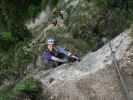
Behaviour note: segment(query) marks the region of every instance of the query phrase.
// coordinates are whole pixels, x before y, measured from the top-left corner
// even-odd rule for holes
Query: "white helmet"
[[[47,43],[48,44],[55,44],[55,39],[53,38],[48,38]]]

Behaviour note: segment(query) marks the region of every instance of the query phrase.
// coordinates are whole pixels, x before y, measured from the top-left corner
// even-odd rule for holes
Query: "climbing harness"
[[[131,98],[130,98],[128,90],[127,85],[124,79],[120,70],[120,67],[118,62],[115,56],[115,51],[113,51],[112,45],[110,41],[109,43],[109,47],[111,52],[112,62],[117,73],[119,79],[122,87],[123,89],[123,91],[127,99],[127,100],[131,100]]]

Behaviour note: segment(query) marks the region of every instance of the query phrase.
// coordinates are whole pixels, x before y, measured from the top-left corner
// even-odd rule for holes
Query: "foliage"
[[[0,100],[13,100],[14,95],[15,97],[14,93],[9,89],[11,88],[6,88],[8,87],[1,89],[0,92]]]
[[[19,100],[16,98],[21,98],[21,100],[22,100],[23,97],[17,97],[22,95],[19,95],[25,93],[28,97],[29,95],[29,97],[34,95],[35,97],[38,96],[42,96],[40,95],[42,91],[41,92],[40,83],[36,80],[32,79],[34,78],[29,78],[25,80],[23,80],[21,81],[16,84],[15,87],[10,86],[2,88],[1,90],[0,88],[0,100],[17,100],[15,99]]]
[[[38,92],[40,87],[39,86],[39,82],[38,81],[31,78],[28,79],[20,82],[15,86],[14,91],[18,93],[21,92]]]
[[[12,36],[12,33],[10,32],[4,32],[0,34],[0,38],[4,40],[11,40]]]
[[[90,50],[95,50],[102,46],[104,44],[102,40],[103,38],[107,38],[109,40],[111,39],[123,31],[127,28],[129,28],[130,25],[133,21],[132,17],[133,13],[133,8],[131,5],[133,2],[129,0],[125,1],[121,0],[84,0],[80,1],[76,7],[61,8],[60,6],[60,9],[65,9],[68,15],[65,18],[65,24],[67,28],[67,30],[73,37],[74,38],[84,40],[90,45],[93,45],[89,47],[92,49]]]
[[[12,78],[14,79],[15,77],[18,78],[22,75],[20,74],[23,74],[23,71],[26,70],[26,65],[31,62],[32,58],[32,53],[30,52],[25,51],[24,47],[25,47],[27,42],[21,42],[17,44],[18,45],[13,46],[9,49],[7,50],[9,51],[6,51],[2,49],[0,49],[1,50],[0,55],[0,79],[2,80],[6,78],[7,79],[11,80]]]
[[[42,98],[42,97],[41,93],[42,95],[42,90],[40,86],[41,85],[40,82],[39,82],[36,80],[32,78],[27,78],[29,79],[23,80],[18,83],[17,84],[14,88],[13,90],[12,90],[16,97],[14,97],[18,100],[24,100],[28,98],[32,100],[32,99],[39,100],[41,100],[38,98]]]
[[[31,33],[28,31],[26,25],[25,27],[25,23],[27,20],[35,18],[38,13],[42,10],[42,6],[41,5],[43,1],[44,0],[3,0],[1,1],[0,2],[0,14],[1,12],[0,21],[0,61],[0,80],[2,81],[5,79],[13,80],[18,79],[23,76],[24,72],[26,69],[27,64],[31,62],[32,60],[33,55],[32,53],[25,50],[25,47],[27,47],[29,42],[31,39]],[[46,0],[44,1],[49,1],[52,6],[50,7],[54,7],[57,4],[58,0]]]
[[[0,26],[0,32],[1,30],[4,31],[8,31],[12,32],[15,36],[18,35],[17,38],[18,36],[21,40],[22,39],[29,34],[30,34],[25,26],[25,21],[26,23],[27,19],[30,19],[35,18],[36,15],[41,11],[44,6],[45,9],[48,4],[52,9],[57,5],[57,4],[59,0],[11,0],[13,1],[7,0],[2,0],[4,1],[0,1],[0,14],[1,12],[0,21],[1,25]],[[22,37],[23,35],[21,34],[25,34],[24,37]]]
[[[29,31],[27,29],[24,25],[24,21],[25,23],[23,16],[19,15],[19,12],[16,5],[16,1],[14,0],[15,1],[3,0],[5,1],[1,1],[0,6],[0,12],[1,14],[0,19],[1,27],[3,28],[2,30],[6,32],[11,32],[13,37],[15,37],[15,39],[20,40],[22,40],[26,37],[30,35]]]

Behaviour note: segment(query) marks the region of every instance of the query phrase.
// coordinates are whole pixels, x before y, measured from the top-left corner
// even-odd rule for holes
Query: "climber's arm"
[[[58,62],[66,62],[66,60],[63,60],[54,56],[53,57],[52,55],[51,60]]]
[[[54,56],[54,55],[48,52],[45,52],[42,57],[44,61],[46,59],[48,61],[52,61],[50,60],[57,62],[66,62],[66,61]]]

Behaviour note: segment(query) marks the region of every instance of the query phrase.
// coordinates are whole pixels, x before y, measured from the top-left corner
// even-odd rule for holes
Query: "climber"
[[[54,67],[55,67],[68,62],[80,61],[80,58],[77,56],[73,54],[68,50],[66,50],[66,49],[59,46],[58,46],[53,38],[48,38],[47,43],[47,48],[46,52],[43,53],[42,58],[44,62],[47,66]]]

